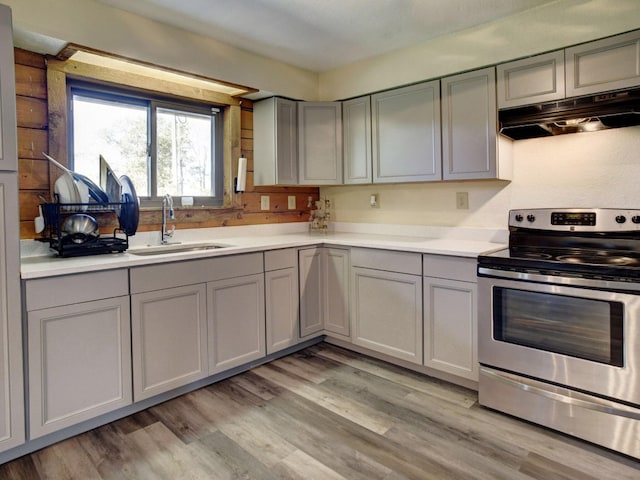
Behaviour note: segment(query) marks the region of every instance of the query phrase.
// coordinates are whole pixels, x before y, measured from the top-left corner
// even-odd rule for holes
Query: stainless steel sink
[[[204,251],[230,247],[230,245],[219,244],[215,243],[187,243],[185,244],[177,244],[157,245],[142,247],[138,247],[128,250],[128,253],[138,256],[150,256],[177,253]]]

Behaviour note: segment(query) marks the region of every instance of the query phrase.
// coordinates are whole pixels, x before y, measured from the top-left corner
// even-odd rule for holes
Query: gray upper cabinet
[[[510,173],[505,167],[506,162],[502,165],[498,164],[497,112],[495,82],[495,69],[491,67],[442,79],[442,100],[443,180],[458,180],[481,179],[508,178]]]
[[[549,102],[565,98],[564,50],[553,52],[503,64],[497,66],[497,96],[499,108],[507,108],[541,102]]]
[[[254,130],[254,185],[294,185],[298,183],[297,130],[297,102],[281,98],[273,97],[255,103],[253,112]]]
[[[0,59],[0,170],[11,171],[17,170],[18,164],[16,129],[16,101],[14,63],[13,41],[11,11],[8,7],[0,5]]]
[[[342,123],[341,102],[298,102],[298,139],[299,185],[333,185],[342,183]]]
[[[430,81],[376,94],[371,96],[372,125],[373,183],[381,183],[431,181],[441,180],[440,94],[439,81]]]
[[[566,73],[566,92],[568,97],[591,94],[606,91],[626,88],[640,85],[640,30],[569,48],[565,50]]]
[[[372,184],[372,169],[371,142],[372,138],[371,121],[371,96],[365,96],[342,102],[343,126],[344,184]]]

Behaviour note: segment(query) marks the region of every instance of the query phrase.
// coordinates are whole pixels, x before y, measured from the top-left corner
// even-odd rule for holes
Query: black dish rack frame
[[[126,213],[126,209],[132,207],[127,202],[122,203],[44,203],[40,205],[45,219],[45,228],[39,241],[48,242],[51,249],[57,252],[58,257],[72,257],[125,252],[129,245],[128,237],[121,228],[114,228],[112,235],[101,235],[93,239],[89,239],[82,243],[74,243],[70,237],[64,235],[62,231],[63,221],[70,215],[79,213],[88,215],[95,214],[107,214],[115,212],[118,219]]]

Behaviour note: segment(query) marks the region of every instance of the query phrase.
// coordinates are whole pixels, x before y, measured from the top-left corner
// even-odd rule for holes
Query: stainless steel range
[[[640,210],[592,209],[535,209],[510,211],[509,216],[509,248],[478,258],[480,399],[481,404],[590,441],[640,459]]]

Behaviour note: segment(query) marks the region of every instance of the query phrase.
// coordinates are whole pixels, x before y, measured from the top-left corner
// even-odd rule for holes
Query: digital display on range
[[[552,212],[551,217],[551,225],[565,225],[588,226],[596,226],[596,216],[595,212]]]

